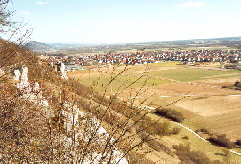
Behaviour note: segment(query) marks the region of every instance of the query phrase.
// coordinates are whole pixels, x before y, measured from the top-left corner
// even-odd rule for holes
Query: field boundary
[[[171,122],[185,129],[196,136],[197,137],[201,140],[211,145],[212,144],[205,139],[199,135],[193,130],[186,126],[180,123],[175,122],[170,120]],[[241,153],[239,153],[233,150],[229,150],[229,152],[239,156],[241,156]],[[148,106],[145,106],[145,107],[150,109],[151,110],[157,109],[156,108]]]

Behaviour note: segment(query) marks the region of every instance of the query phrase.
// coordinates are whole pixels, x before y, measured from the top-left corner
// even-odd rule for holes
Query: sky
[[[160,41],[181,40],[224,37],[241,36],[241,0],[16,0],[11,3],[9,8],[15,10],[15,14],[14,19],[27,24],[27,28],[32,29],[31,40],[48,43],[126,43],[141,42]]]

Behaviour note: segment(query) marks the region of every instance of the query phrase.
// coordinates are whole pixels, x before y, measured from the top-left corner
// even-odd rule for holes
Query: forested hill
[[[166,41],[144,42],[137,43],[133,43],[111,44],[84,44],[58,43],[51,43],[51,44],[34,41],[28,42],[25,46],[29,49],[35,51],[40,51],[42,52],[60,50],[66,50],[66,49],[70,50],[72,49],[85,50],[89,48],[93,48],[110,49],[114,50],[121,49],[132,49],[153,48],[178,48],[199,47],[223,47],[236,48],[240,49],[241,47],[241,37],[224,37],[226,38],[222,38],[200,39],[186,40]]]

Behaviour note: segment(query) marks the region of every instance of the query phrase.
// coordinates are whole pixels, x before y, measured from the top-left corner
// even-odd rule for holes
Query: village
[[[98,54],[86,56],[41,56],[41,60],[48,63],[52,66],[60,65],[60,63],[64,63],[67,71],[74,70],[83,70],[83,66],[97,65],[108,64],[121,64],[130,65],[141,64],[158,63],[162,61],[174,61],[183,62],[183,64],[187,64],[192,66],[199,65],[203,63],[219,62],[221,68],[241,70],[241,50],[213,50],[201,49],[199,50],[187,50],[183,51],[177,50],[173,51],[161,50],[128,52],[124,53],[114,53]]]

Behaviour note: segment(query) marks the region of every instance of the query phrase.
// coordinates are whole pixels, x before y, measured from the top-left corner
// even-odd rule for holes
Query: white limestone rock
[[[5,72],[0,68],[0,76],[4,75]]]
[[[95,141],[96,142],[100,145],[105,145],[107,141],[107,139],[110,135],[106,130],[105,128],[100,125],[100,123],[97,118],[93,116],[91,116],[90,120],[89,118],[85,118],[88,120],[83,119],[88,115],[84,112],[81,112],[79,108],[77,106],[67,102],[65,102],[64,105],[65,110],[62,111],[63,116],[67,119],[65,119],[64,127],[66,127],[67,132],[72,132],[70,131],[75,130],[75,138],[81,138],[86,142],[88,142],[90,137],[86,131],[85,132],[78,128],[78,125],[79,117],[84,117],[79,120],[82,120],[83,122],[91,125],[89,130],[93,132],[93,131],[97,130],[97,134]],[[119,160],[119,164],[128,164],[128,162],[124,156],[124,154],[122,153],[115,147],[112,154],[108,154],[107,156],[112,155],[112,159],[113,159],[111,163],[117,163]],[[94,153],[90,155],[93,157],[89,157],[88,154],[84,159],[84,163],[87,164],[99,164],[102,157],[101,154],[100,154],[93,152]],[[116,140],[112,137],[110,141],[111,141],[110,145],[112,143]],[[69,139],[69,144],[71,144],[73,140]],[[78,142],[76,142],[76,146],[78,146]],[[97,129],[95,128],[100,127]],[[74,126],[71,125],[76,125]]]
[[[60,68],[61,76],[62,78],[67,80],[68,78],[65,70],[65,66],[62,62]]]
[[[20,83],[17,84],[17,88],[18,88],[22,91],[27,94],[30,94],[32,90],[32,89],[29,82],[28,81],[28,69],[25,65],[22,69],[22,73],[20,79]]]
[[[28,82],[28,67],[24,66],[22,69],[22,71],[21,80],[24,81]]]
[[[20,79],[21,74],[19,70],[17,69],[18,70],[14,70],[14,79],[15,81],[19,81]]]
[[[40,91],[40,87],[38,82],[35,82],[34,84],[33,91],[36,92]]]
[[[18,87],[23,94],[22,97],[34,103],[42,105],[47,107],[48,105],[48,101],[42,96],[42,92],[41,90],[38,82],[35,82],[33,88],[31,86],[28,80],[28,69],[25,65],[22,69],[22,74],[20,73],[21,76],[20,81],[21,82],[17,83],[17,89]],[[18,71],[15,72],[18,74]]]

